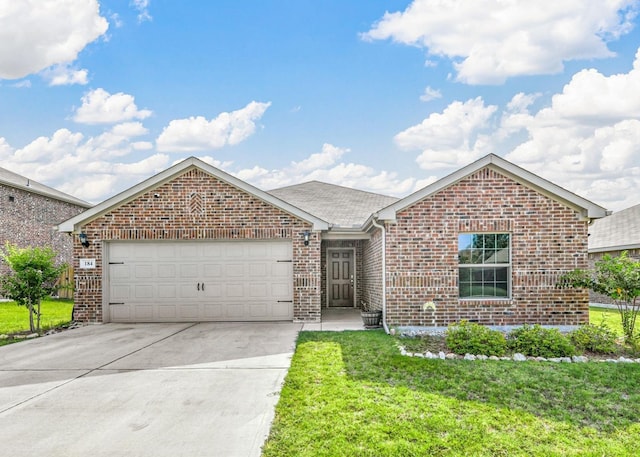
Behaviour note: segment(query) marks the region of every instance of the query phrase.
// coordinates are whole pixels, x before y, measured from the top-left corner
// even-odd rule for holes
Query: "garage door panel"
[[[235,263],[231,264],[225,264],[225,277],[230,278],[241,278],[245,276],[245,264],[240,264]]]
[[[110,307],[111,319],[115,321],[131,321],[132,319],[131,311],[131,307],[126,305],[113,305]]]
[[[148,264],[146,265],[136,265],[135,270],[135,278],[138,279],[145,279],[152,278],[154,275],[154,270],[152,265]]]
[[[154,314],[153,312],[155,307],[152,305],[134,305],[134,318],[138,321],[149,321],[153,320]]]
[[[225,291],[225,297],[228,298],[241,298],[245,296],[245,294],[243,284],[234,283],[236,284],[226,284]]]
[[[138,299],[150,299],[154,298],[154,290],[157,288],[152,285],[148,284],[144,285],[135,285],[135,292],[134,297]]]
[[[291,258],[292,254],[291,241],[235,241],[175,242],[114,242],[109,244],[107,259],[109,263],[107,286],[110,318],[113,322],[194,321],[232,321],[289,320],[293,318],[293,279]]]
[[[176,311],[177,307],[176,305],[159,304],[157,308],[158,312],[158,318],[163,320],[168,319],[174,319],[178,316]]]
[[[157,295],[159,299],[173,299],[177,298],[176,285],[170,284],[160,284],[157,289],[159,294]]]
[[[203,276],[208,279],[217,279],[222,277],[223,273],[223,264],[216,264],[208,263],[203,266]]]
[[[197,279],[199,276],[199,264],[181,264],[178,266],[180,273],[180,278],[192,278]]]
[[[157,270],[158,272],[158,277],[163,279],[176,278],[176,265],[172,264],[158,264]]]
[[[223,310],[223,306],[220,304],[203,304],[203,314],[206,320],[220,320],[224,315]]]

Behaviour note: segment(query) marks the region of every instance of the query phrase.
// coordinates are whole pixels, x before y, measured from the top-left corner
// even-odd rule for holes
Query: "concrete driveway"
[[[280,389],[289,365],[300,324],[284,323],[201,323],[197,324],[111,324],[90,326],[16,344],[0,347],[0,442],[3,455],[90,456],[208,456],[259,456],[261,447],[269,431]]]

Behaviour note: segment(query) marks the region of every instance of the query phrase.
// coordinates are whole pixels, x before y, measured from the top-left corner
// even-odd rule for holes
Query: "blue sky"
[[[191,155],[196,156],[265,190],[315,179],[401,197],[487,154],[495,153],[613,211],[640,203],[640,61],[639,0],[584,1],[468,0],[315,0],[228,0],[180,2],[167,0],[0,0],[0,166],[94,203],[99,202]]]

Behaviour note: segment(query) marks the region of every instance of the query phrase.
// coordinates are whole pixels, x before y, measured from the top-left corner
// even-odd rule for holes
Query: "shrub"
[[[451,351],[458,354],[464,354],[468,353],[477,355],[481,354],[489,356],[501,356],[505,354],[506,350],[506,340],[504,334],[496,330],[492,330],[487,327],[478,324],[462,321],[457,324],[453,324],[448,327],[446,334],[446,344]]]
[[[617,352],[616,334],[610,329],[604,325],[587,324],[572,332],[569,335],[570,340],[577,349],[583,351],[585,350],[597,353],[608,354]]]
[[[577,352],[569,339],[562,334],[559,330],[554,328],[548,329],[537,324],[535,325],[526,325],[514,330],[509,334],[508,341],[508,348],[515,352],[521,353],[527,356],[551,358],[552,357],[568,357],[573,355]]]

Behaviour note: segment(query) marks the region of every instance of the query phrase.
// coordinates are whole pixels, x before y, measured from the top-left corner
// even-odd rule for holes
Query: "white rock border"
[[[436,354],[429,351],[422,353],[418,353],[408,352],[403,346],[399,346],[400,354],[404,356],[428,359],[453,360],[484,361],[484,360],[525,362],[526,361],[564,363],[578,363],[597,362],[620,363],[640,363],[640,358],[636,359],[632,359],[621,356],[617,359],[612,358],[592,360],[585,356],[561,357],[554,358],[534,357],[528,357],[520,353],[516,353],[509,357],[499,357],[493,356],[466,354],[464,356],[452,353],[446,353],[441,351]]]

